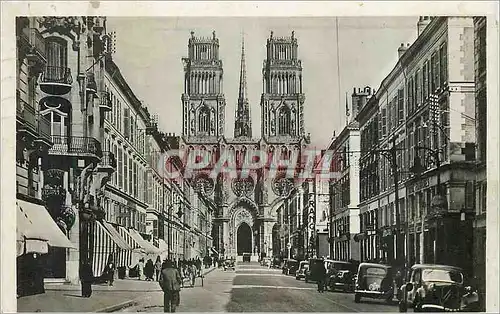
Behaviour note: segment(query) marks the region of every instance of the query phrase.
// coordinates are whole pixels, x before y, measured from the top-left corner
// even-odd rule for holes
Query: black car
[[[359,266],[355,286],[355,293],[354,302],[359,303],[362,298],[382,299],[391,304],[394,297],[396,295],[397,287],[394,278],[394,271],[391,266],[387,265],[372,263],[361,263]]]
[[[410,279],[406,284],[401,287],[401,292],[403,297],[399,304],[399,308],[400,312],[406,312],[408,307],[412,307],[415,312],[470,312],[479,310],[479,300],[478,295],[471,286],[465,286],[465,280],[462,269],[453,266],[429,264],[417,264],[412,267]]]
[[[339,289],[345,292],[350,292],[354,291],[356,272],[356,267],[353,263],[349,262],[341,261],[331,261],[327,263],[327,285],[330,289],[332,291]]]
[[[297,260],[293,259],[285,259],[284,262],[282,269],[282,273],[286,275],[295,275],[299,265],[299,263]]]

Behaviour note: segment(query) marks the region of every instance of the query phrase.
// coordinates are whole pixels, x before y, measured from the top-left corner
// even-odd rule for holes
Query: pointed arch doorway
[[[242,253],[252,253],[252,232],[250,227],[246,222],[242,222],[244,223],[241,223],[237,230],[237,255],[240,256],[244,254]]]

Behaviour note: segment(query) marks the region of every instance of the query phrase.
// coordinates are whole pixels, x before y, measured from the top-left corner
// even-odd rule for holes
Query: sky
[[[349,102],[354,87],[370,86],[377,89],[383,79],[395,65],[398,57],[397,50],[401,43],[412,43],[417,37],[417,17],[313,17],[307,18],[252,17],[108,17],[107,30],[116,32],[116,52],[113,57],[125,78],[138,98],[143,101],[151,113],[158,114],[160,129],[164,132],[182,133],[181,95],[183,91],[183,66],[180,58],[187,56],[187,46],[191,31],[195,31],[195,36],[211,37],[214,30],[219,39],[220,47],[219,55],[223,62],[224,78],[223,88],[226,101],[226,120],[225,137],[233,137],[235,111],[238,94],[242,34],[245,39],[248,93],[254,137],[259,137],[261,132],[260,113],[260,99],[262,91],[262,65],[266,55],[266,41],[272,30],[275,36],[290,36],[293,29],[298,40],[298,53],[303,69],[303,91],[306,97],[304,108],[306,133],[310,133],[313,146],[324,147],[330,143],[334,131],[338,134],[346,124],[346,92]]]

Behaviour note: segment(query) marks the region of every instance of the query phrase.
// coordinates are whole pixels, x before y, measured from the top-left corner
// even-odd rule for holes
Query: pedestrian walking
[[[92,284],[94,280],[94,277],[92,267],[89,263],[85,263],[81,265],[80,274],[81,284],[82,296],[86,298],[89,298],[92,294]]]
[[[154,273],[154,265],[152,260],[150,259],[148,259],[145,266],[144,271],[146,279],[146,281],[153,281]]]
[[[155,280],[158,281],[159,281],[160,275],[162,268],[162,263],[160,257],[161,256],[158,256],[155,263]]]
[[[109,286],[113,286],[114,282],[114,275],[116,267],[115,263],[114,262],[113,253],[110,253],[108,257],[108,262],[107,262],[105,274],[106,274],[106,279],[108,283]]]
[[[166,261],[166,267],[161,271],[159,283],[162,290],[164,294],[164,312],[175,312],[180,303],[180,289],[182,281],[179,271],[173,265],[172,261]]]
[[[318,276],[317,280],[318,292],[323,294],[325,285],[326,279],[326,270],[325,266],[321,263],[322,264],[318,264]]]
[[[138,265],[137,264],[138,270],[138,276],[139,280],[142,280],[143,279],[144,269],[144,260],[142,259],[140,259]]]
[[[193,261],[190,268],[191,274],[190,279],[191,277],[191,287],[194,287],[195,281],[196,278],[198,273],[198,269],[195,263]]]

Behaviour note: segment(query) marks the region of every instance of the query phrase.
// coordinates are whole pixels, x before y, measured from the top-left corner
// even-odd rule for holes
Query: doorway
[[[250,226],[246,223],[242,223],[238,228],[237,233],[237,253],[240,257],[244,253],[251,253],[252,251],[252,234]]]

